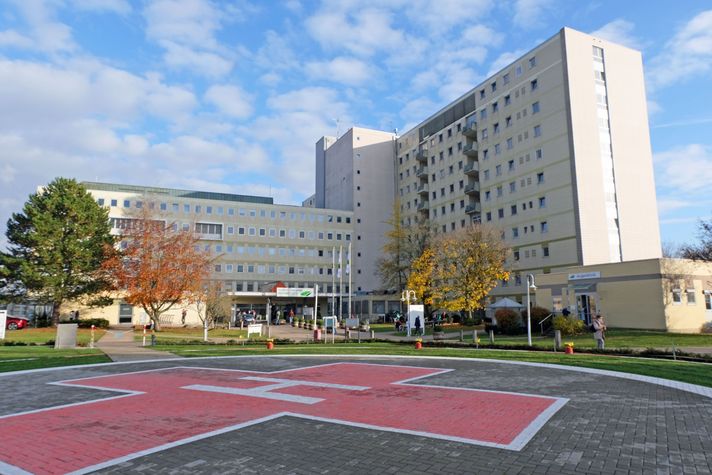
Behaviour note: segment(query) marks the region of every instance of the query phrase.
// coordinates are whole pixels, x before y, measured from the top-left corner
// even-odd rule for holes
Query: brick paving
[[[46,383],[181,366],[270,372],[344,361],[416,366],[454,371],[438,372],[413,382],[417,385],[491,390],[569,399],[543,425],[521,450],[491,447],[288,416],[212,436],[125,461],[97,471],[101,473],[421,473],[712,473],[712,398],[647,382],[561,369],[472,360],[435,359],[270,357],[254,358],[184,359],[177,361],[141,363],[75,368],[0,376],[0,393],[7,395],[0,412],[4,417],[21,412],[117,396],[111,391],[81,387],[59,386]],[[70,443],[38,438],[36,449],[56,455],[57,462],[47,470],[57,473],[70,456]],[[484,414],[460,409],[463,421],[477,413],[471,424],[479,424],[485,419],[507,418],[508,408]],[[446,419],[452,402],[442,395],[433,401],[431,414],[423,414],[424,419],[441,412]],[[110,437],[82,447],[86,451],[105,451],[113,446]],[[12,441],[12,434],[3,424],[13,417],[0,418],[0,438]],[[387,408],[396,414],[409,410],[401,404]],[[206,382],[211,380],[212,371],[204,371]],[[27,457],[32,457],[32,448],[24,447]],[[0,472],[9,472],[7,466],[0,465]],[[0,455],[0,461],[7,461],[7,455]]]

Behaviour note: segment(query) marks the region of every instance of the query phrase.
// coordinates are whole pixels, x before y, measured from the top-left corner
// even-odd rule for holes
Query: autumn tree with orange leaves
[[[153,216],[147,205],[136,217],[124,218],[121,222],[121,250],[111,253],[102,266],[107,278],[113,283],[114,290],[120,292],[127,303],[141,307],[152,320],[156,330],[160,330],[160,316],[178,303],[189,300],[201,290],[203,283],[209,272],[210,257],[197,246],[198,239],[190,232],[178,230],[177,226]]]

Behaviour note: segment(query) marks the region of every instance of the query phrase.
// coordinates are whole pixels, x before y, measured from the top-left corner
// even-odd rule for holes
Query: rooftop
[[[273,198],[247,195],[242,195],[226,193],[184,190],[168,188],[152,187],[132,185],[93,182],[85,181],[81,183],[89,190],[97,190],[119,192],[138,193],[146,195],[161,195],[179,198],[187,198],[207,200],[240,202],[263,204],[273,204]]]

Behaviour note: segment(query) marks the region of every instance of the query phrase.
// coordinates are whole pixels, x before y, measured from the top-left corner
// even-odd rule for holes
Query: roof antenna
[[[336,138],[338,139],[340,131],[340,118],[336,118],[332,120],[334,120],[336,124]]]

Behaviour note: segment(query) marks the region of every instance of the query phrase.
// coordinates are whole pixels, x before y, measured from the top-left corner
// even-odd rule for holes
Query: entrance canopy
[[[491,308],[523,308],[525,305],[520,304],[514,300],[509,298],[503,298],[488,307]]]

